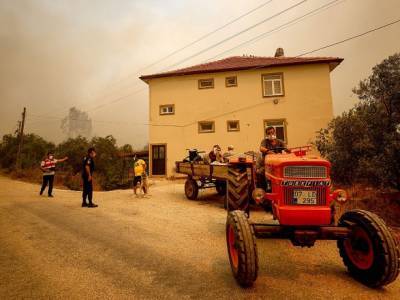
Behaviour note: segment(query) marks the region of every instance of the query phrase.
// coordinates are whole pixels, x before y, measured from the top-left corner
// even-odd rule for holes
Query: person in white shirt
[[[48,197],[53,197],[52,191],[53,189],[53,185],[55,173],[55,168],[57,163],[65,161],[69,158],[67,157],[62,158],[64,159],[57,159],[55,158],[53,153],[52,152],[48,152],[47,156],[42,161],[40,165],[40,167],[43,173],[43,178],[42,185],[40,191],[40,195],[42,195],[48,184]]]

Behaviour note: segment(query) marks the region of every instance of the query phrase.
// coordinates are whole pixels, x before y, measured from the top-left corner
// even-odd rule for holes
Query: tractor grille
[[[295,178],[327,178],[327,168],[323,166],[286,166],[288,167],[284,167],[284,177]]]
[[[325,206],[326,204],[326,188],[324,187],[314,188],[316,187],[285,187],[283,188],[284,194],[284,201],[285,205],[296,205],[298,204],[294,202],[294,190],[306,190],[317,191],[317,206]],[[301,206],[305,206],[306,205],[300,204]]]

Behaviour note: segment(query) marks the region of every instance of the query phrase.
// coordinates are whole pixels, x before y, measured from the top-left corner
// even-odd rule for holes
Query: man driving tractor
[[[263,188],[267,190],[269,189],[268,184],[265,179],[264,172],[265,174],[265,169],[264,165],[265,157],[268,154],[280,153],[283,151],[290,153],[290,150],[286,148],[286,144],[281,140],[276,138],[276,132],[274,127],[270,126],[266,128],[266,137],[261,141],[260,148],[261,155],[257,158],[257,187]]]
[[[268,154],[277,153],[278,150],[279,154],[282,150],[284,150],[288,153],[290,153],[290,150],[286,149],[286,145],[282,140],[278,139],[277,140],[275,128],[271,126],[270,126],[266,128],[266,138],[265,138],[261,141],[260,150],[261,154],[262,152],[262,157],[265,158],[265,155]]]

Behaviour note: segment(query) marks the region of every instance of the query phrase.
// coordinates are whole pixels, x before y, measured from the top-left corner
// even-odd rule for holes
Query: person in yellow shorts
[[[139,160],[135,154],[134,159],[134,176],[133,187],[134,193],[137,197],[137,189],[143,189],[144,194],[146,195],[147,193],[147,186],[146,163],[144,160],[140,159]]]

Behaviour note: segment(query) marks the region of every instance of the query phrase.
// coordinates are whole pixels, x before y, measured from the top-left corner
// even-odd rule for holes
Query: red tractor
[[[228,170],[227,187],[227,205],[228,213],[226,225],[227,248],[232,272],[237,282],[244,287],[252,286],[257,277],[258,265],[256,238],[289,238],[294,246],[312,247],[317,239],[326,240],[337,240],[337,247],[345,265],[352,276],[369,287],[381,287],[394,281],[399,274],[400,256],[398,242],[382,219],[373,213],[358,209],[345,212],[335,225],[335,202],[345,202],[347,197],[346,192],[342,190],[331,191],[330,171],[331,165],[327,160],[306,153],[308,148],[292,149],[291,154],[268,154],[265,159],[265,169],[259,178],[254,160],[249,157],[239,157],[230,161]],[[249,218],[249,207],[250,201],[272,210],[274,222],[268,223],[253,223]],[[276,149],[280,152],[286,149]]]

